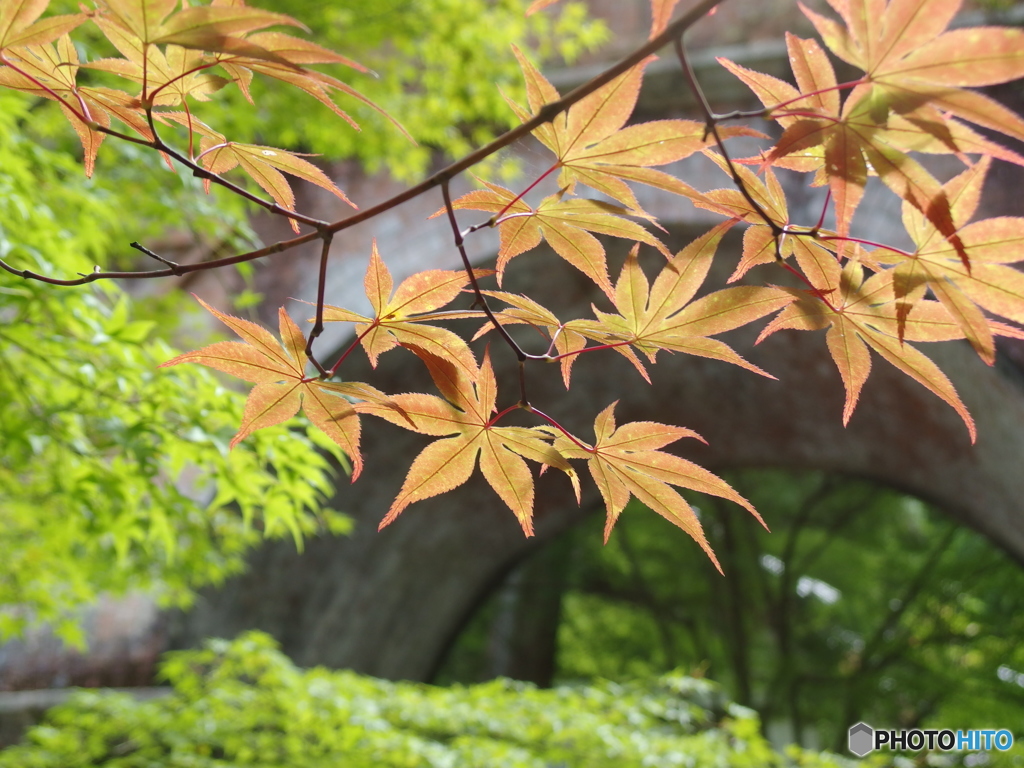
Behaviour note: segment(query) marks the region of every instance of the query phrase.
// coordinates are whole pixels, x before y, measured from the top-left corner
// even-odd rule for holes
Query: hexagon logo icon
[[[863,722],[859,722],[849,728],[848,737],[848,747],[851,753],[859,757],[863,757],[873,751],[873,733],[874,729],[869,725]]]

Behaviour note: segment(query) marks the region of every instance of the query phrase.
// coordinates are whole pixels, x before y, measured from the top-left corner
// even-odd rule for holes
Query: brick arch
[[[929,351],[951,378],[978,422],[979,442],[972,447],[962,421],[944,402],[878,359],[848,429],[841,426],[843,390],[837,371],[826,355],[821,334],[785,332],[754,348],[752,332],[740,331],[727,339],[743,354],[780,378],[774,382],[727,364],[681,355],[666,356],[653,370],[655,385],[647,386],[621,357],[613,353],[588,355],[578,362],[572,391],[566,394],[554,366],[544,366],[531,381],[531,398],[586,436],[595,413],[617,398],[619,420],[653,419],[693,427],[709,441],[706,447],[692,440],[676,446],[683,455],[715,471],[753,466],[836,471],[871,479],[929,500],[1024,563],[1024,475],[1019,470],[1019,457],[1024,455],[1024,395],[1014,371],[986,368],[964,342],[930,345]],[[375,530],[424,438],[384,425],[365,430],[366,470],[356,485],[340,484],[334,504],[357,521],[352,537],[311,542],[300,557],[287,542],[269,544],[254,554],[249,573],[208,594],[180,626],[175,642],[186,645],[208,635],[228,635],[254,625],[275,633],[298,663],[346,667],[390,678],[429,679],[458,630],[481,599],[517,562],[582,518],[564,480],[549,472],[538,485],[537,537],[524,539],[512,515],[478,477],[464,489],[414,505],[385,532]],[[507,286],[563,310],[566,317],[585,313],[594,295],[574,269],[527,254]],[[417,361],[396,351],[382,358],[373,380],[387,392],[431,387]],[[492,350],[500,383],[516,381],[514,359],[496,344]],[[686,228],[672,233],[679,244],[693,238],[696,231]],[[597,507],[597,491],[589,490],[582,509]],[[710,282],[721,286],[726,271]],[[353,379],[370,371],[351,370]]]

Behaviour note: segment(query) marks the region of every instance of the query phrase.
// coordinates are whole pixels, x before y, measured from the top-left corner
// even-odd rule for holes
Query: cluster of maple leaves
[[[994,335],[1024,337],[1024,332],[996,317],[1024,324],[1024,275],[1009,264],[1024,260],[1024,217],[972,221],[992,158],[1024,165],[1024,157],[980,135],[968,123],[1024,141],[1024,119],[971,88],[1024,78],[1024,31],[999,28],[948,29],[961,0],[828,0],[838,20],[802,8],[831,53],[863,74],[839,84],[828,54],[816,41],[787,36],[795,85],[721,60],[765,105],[749,115],[777,121],[782,136],[757,157],[732,159],[724,143],[737,136],[768,138],[705,109],[704,120],[665,120],[629,125],[649,56],[567,103],[522,52],[516,51],[525,78],[527,103],[509,106],[551,155],[559,191],[533,206],[525,198],[540,179],[518,193],[481,179],[479,189],[451,201],[442,175],[447,214],[467,269],[422,271],[396,286],[374,245],[365,278],[371,316],[317,302],[315,331],[306,335],[281,308],[279,338],[257,325],[207,308],[242,338],[184,354],[164,364],[199,363],[254,383],[235,443],[260,428],[291,419],[300,409],[352,458],[353,480],[360,474],[360,417],[367,414],[434,438],[416,458],[381,526],[390,523],[410,504],[462,486],[477,467],[528,534],[532,533],[535,464],[565,472],[580,498],[580,479],[571,462],[583,460],[607,507],[606,537],[631,496],[687,531],[717,565],[695,513],[673,485],[727,498],[758,513],[720,478],[662,448],[695,432],[649,421],[616,426],[613,403],[596,417],[592,442],[570,433],[521,393],[499,397],[488,349],[479,360],[464,338],[435,323],[456,318],[482,318],[477,337],[496,330],[521,361],[559,361],[566,388],[580,353],[621,354],[646,378],[660,351],[709,357],[769,376],[714,336],[772,315],[760,338],[784,329],[826,330],[825,342],[847,388],[843,422],[850,419],[876,353],[952,405],[974,438],[974,423],[949,380],[913,343],[966,338],[989,365],[995,357]],[[194,116],[190,105],[233,83],[247,94],[254,73],[297,86],[349,119],[332,101],[332,91],[367,101],[344,82],[309,68],[311,64],[359,65],[318,45],[265,28],[299,22],[229,0],[178,9],[177,0],[98,0],[95,8],[76,15],[42,17],[49,0],[0,0],[0,84],[57,102],[82,140],[87,174],[106,135],[151,146],[210,182],[223,185],[315,230],[325,249],[347,220],[328,225],[297,214],[285,172],[346,197],[314,164],[284,150],[232,142]],[[543,243],[596,284],[612,306],[587,318],[563,319],[528,297],[479,286],[494,274],[498,287],[513,258]],[[674,255],[659,241],[631,186],[637,182],[680,195],[725,219]],[[423,360],[440,394],[386,394],[366,383],[331,381],[360,345],[374,365],[381,354],[401,346]],[[903,200],[903,221],[915,247],[906,251],[851,235],[851,222],[870,176],[876,176]],[[743,251],[730,283],[758,264],[777,262],[800,280],[781,286],[733,285],[697,298],[726,230],[744,224]],[[827,187],[836,227],[792,220],[775,168],[809,174],[811,186]],[[733,183],[704,193],[658,168],[697,153],[710,157]],[[652,0],[651,48],[672,41],[701,103],[706,105],[678,40],[688,23],[669,22],[678,0]],[[329,371],[312,356],[312,344],[324,322],[351,323],[357,338]],[[82,64],[67,33],[90,20],[121,56]],[[500,247],[495,271],[470,268],[463,237],[486,226],[499,229]],[[942,184],[912,154],[953,154],[965,164],[963,172]],[[538,329],[549,342],[544,354],[526,354],[505,329],[519,323]],[[613,283],[604,247],[595,234],[636,242]],[[125,91],[77,79],[82,68],[111,74],[134,84]],[[663,253],[664,265],[651,283],[636,257],[642,245]],[[237,167],[273,198],[262,200],[223,176]],[[516,408],[535,414],[538,424],[531,428],[499,425]],[[457,210],[482,211],[490,218],[461,232],[455,222]],[[157,131],[183,130],[185,150],[174,149]],[[538,122],[536,116],[556,101],[566,106]],[[531,13],[557,0],[536,0]]]

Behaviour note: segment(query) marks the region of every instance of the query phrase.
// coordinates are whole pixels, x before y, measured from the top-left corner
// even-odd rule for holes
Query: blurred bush
[[[665,766],[755,768],[794,766],[821,768],[848,765],[848,760],[793,748],[784,756],[774,752],[762,736],[753,711],[728,702],[714,683],[676,673],[633,684],[604,683],[546,689],[502,679],[471,686],[441,687],[379,680],[344,671],[296,668],[265,634],[252,632],[232,642],[212,640],[204,649],[167,654],[161,673],[173,688],[168,696],[142,703],[125,694],[80,691],[27,734],[23,744],[0,752],[0,768],[107,766],[115,768],[246,766],[345,766],[349,768],[403,766],[524,768]]]

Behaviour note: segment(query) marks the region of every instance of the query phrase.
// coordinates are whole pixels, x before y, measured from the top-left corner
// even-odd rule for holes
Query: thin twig
[[[270,212],[308,225],[318,230],[326,229],[327,223],[284,207],[276,202],[265,199],[226,179],[222,176],[209,171],[187,156],[167,145],[160,137],[156,128],[153,111],[150,107],[146,112],[147,118],[153,137],[151,145],[155,149],[168,155],[189,169],[195,177],[214,183],[264,208]]]
[[[137,242],[131,242],[130,247],[141,252],[147,256],[159,262],[164,264],[170,268],[173,274],[183,274],[178,271],[180,269],[180,265],[163,257]]]
[[[329,233],[323,234],[319,267],[315,322],[309,334],[305,349],[306,356],[312,362],[323,378],[330,378],[334,371],[328,371],[317,359],[313,354],[312,349],[315,339],[321,335],[324,329],[323,315],[329,254],[333,236]]]
[[[285,252],[300,245],[319,239],[322,235],[318,232],[312,232],[284,241],[280,241],[269,246],[242,254],[209,261],[182,265],[162,270],[142,271],[123,271],[93,272],[79,278],[67,279],[52,278],[29,270],[18,270],[0,259],[0,268],[10,273],[27,279],[31,279],[57,286],[77,286],[103,279],[142,279],[166,277],[213,269],[256,260],[267,256]]]
[[[421,195],[450,180],[460,173],[474,166],[491,155],[525,137],[572,106],[641,62],[661,48],[670,43],[724,0],[702,0],[698,4],[672,23],[660,34],[654,37],[612,66],[559,99],[543,106],[533,118],[496,138],[487,144],[437,172],[418,184],[379,204],[329,225],[332,232],[337,232],[372,218],[396,206]]]
[[[77,118],[88,126],[93,123],[86,107],[76,92],[75,95],[81,107],[81,111],[78,110],[63,97],[51,88],[21,68],[4,53],[0,51],[0,62],[8,67],[14,72],[24,77],[67,109]]]
[[[530,407],[530,404],[527,393],[527,384],[525,364],[527,361],[522,359],[518,361],[518,369],[520,392],[520,398],[519,405],[526,408]]]
[[[455,245],[458,250],[475,296],[475,302],[483,311],[494,327],[513,351],[519,361],[523,361],[532,356],[524,352],[497,319],[490,307],[480,287],[464,245],[464,239],[458,225],[451,199],[449,187],[449,182],[446,180],[441,183],[441,188],[448,220],[452,229]]]
[[[681,34],[673,42],[678,57],[688,83],[706,121],[706,131],[711,133],[737,187],[747,202],[772,232],[775,245],[775,257],[778,264],[799,278],[809,286],[816,296],[820,299],[832,310],[837,310],[826,297],[824,292],[813,285],[808,278],[786,263],[783,251],[785,237],[789,234],[803,234],[792,231],[788,225],[784,226],[778,225],[755,199],[741,178],[725,147],[717,126],[717,120],[698,81],[687,56]],[[806,234],[818,237],[817,226]]]
[[[698,81],[687,56],[682,41],[682,31],[678,36],[673,39],[673,44],[689,86],[705,119],[706,131],[711,133],[735,183],[743,196],[751,207],[772,231],[776,239],[783,233],[783,229],[771,219],[760,204],[755,200],[740,177],[726,149],[717,127],[715,116]]]

